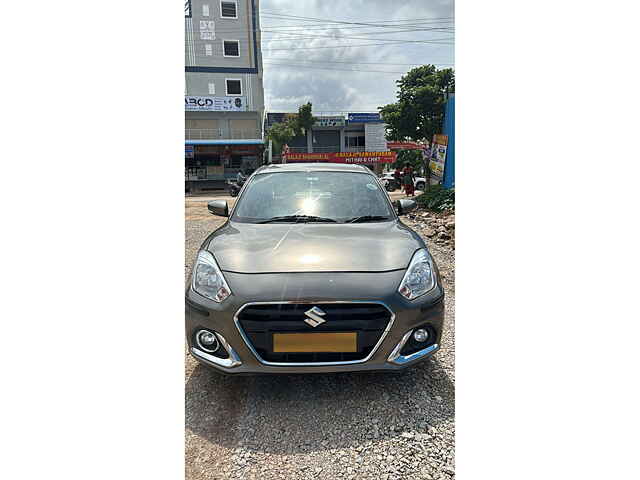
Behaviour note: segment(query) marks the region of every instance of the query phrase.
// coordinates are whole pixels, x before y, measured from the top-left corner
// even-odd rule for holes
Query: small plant
[[[437,212],[441,212],[447,210],[455,210],[455,193],[454,189],[446,189],[441,185],[432,185],[429,190],[416,198],[417,203],[424,208]]]

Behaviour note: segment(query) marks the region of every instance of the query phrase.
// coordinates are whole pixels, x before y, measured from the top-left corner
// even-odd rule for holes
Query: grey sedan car
[[[186,337],[191,354],[200,362],[226,374],[338,372],[342,371],[399,370],[425,359],[439,350],[443,324],[444,292],[437,267],[423,239],[397,217],[416,207],[415,201],[403,199],[393,203],[371,171],[360,165],[300,163],[260,167],[246,182],[233,209],[223,200],[208,202],[210,213],[229,218],[204,241],[197,256],[186,293]]]

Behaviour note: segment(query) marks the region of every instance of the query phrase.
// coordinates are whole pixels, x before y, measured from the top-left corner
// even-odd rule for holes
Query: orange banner
[[[291,153],[283,155],[283,157],[287,163],[306,162],[318,162],[341,163],[364,164],[387,163],[394,163],[397,158],[397,152],[387,151],[385,152],[347,152],[325,153]]]

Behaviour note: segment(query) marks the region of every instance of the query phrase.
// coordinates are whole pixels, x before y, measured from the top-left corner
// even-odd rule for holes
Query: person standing
[[[401,170],[399,166],[397,166],[393,174],[396,186],[393,188],[401,188],[402,186],[402,174]]]
[[[414,196],[414,188],[415,177],[413,173],[413,169],[411,167],[409,163],[406,163],[403,172],[403,183],[405,191],[406,196]]]

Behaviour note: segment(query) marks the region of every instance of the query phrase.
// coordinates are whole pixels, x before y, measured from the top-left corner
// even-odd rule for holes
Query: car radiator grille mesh
[[[391,320],[391,313],[383,304],[371,303],[330,303],[296,304],[284,303],[282,304],[257,304],[249,305],[242,309],[237,316],[238,324],[247,340],[261,359],[268,362],[293,363],[343,362],[364,360],[373,351]],[[278,353],[273,351],[273,333],[318,333],[321,332],[357,332],[357,352]],[[307,324],[305,312],[314,307],[319,307],[325,314],[322,318],[326,321],[315,327]]]

